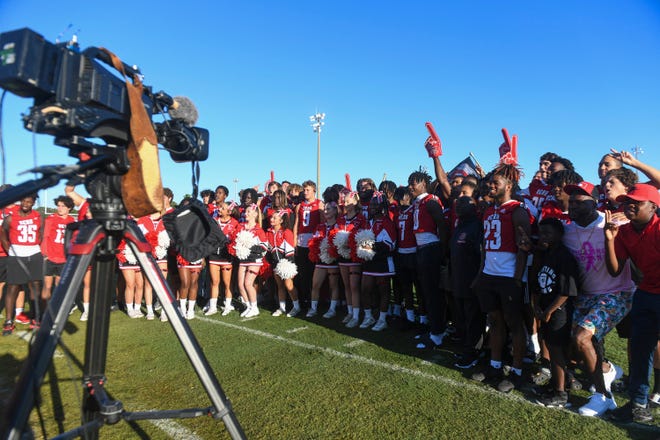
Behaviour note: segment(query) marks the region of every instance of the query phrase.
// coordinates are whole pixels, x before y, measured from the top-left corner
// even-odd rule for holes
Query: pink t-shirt
[[[599,212],[597,219],[585,227],[581,227],[574,221],[565,225],[565,231],[563,241],[579,263],[580,275],[579,293],[584,294],[589,294],[593,295],[611,293],[621,291],[633,291],[635,286],[631,278],[631,269],[628,261],[618,277],[611,277],[607,270],[605,259],[605,242],[603,228],[605,224],[604,214]]]

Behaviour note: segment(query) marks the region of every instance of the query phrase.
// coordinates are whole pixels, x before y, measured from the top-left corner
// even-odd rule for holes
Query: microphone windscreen
[[[192,101],[188,98],[184,96],[177,96],[173,98],[175,105],[171,106],[168,110],[169,115],[174,119],[178,119],[183,121],[186,124],[190,126],[194,126],[198,119],[198,112],[195,106]]]

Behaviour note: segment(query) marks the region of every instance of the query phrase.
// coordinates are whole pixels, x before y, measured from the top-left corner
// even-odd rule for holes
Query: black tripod
[[[209,415],[222,419],[232,439],[246,438],[218,381],[186,321],[175,306],[176,300],[151,253],[151,247],[135,223],[128,220],[119,188],[119,176],[108,172],[108,164],[117,164],[117,158],[110,154],[96,156],[73,167],[54,167],[39,170],[45,174],[43,178],[26,182],[0,194],[0,206],[4,206],[29,194],[56,184],[60,179],[83,171],[87,172],[86,187],[91,196],[90,204],[93,220],[84,220],[72,245],[58,285],[55,289],[31,348],[8,406],[8,412],[0,432],[3,439],[20,439],[26,433],[30,435],[28,418],[37,400],[39,388],[46,373],[87,268],[92,264],[92,287],[94,294],[91,299],[89,321],[87,328],[83,374],[82,425],[56,438],[73,438],[81,436],[87,439],[97,439],[101,425],[118,423],[122,419],[128,421],[149,419],[186,418]],[[141,412],[126,412],[121,402],[110,399],[104,388],[111,305],[116,285],[116,277],[114,268],[117,245],[124,238],[133,251],[143,272],[152,286],[180,342],[212,403],[211,407]]]

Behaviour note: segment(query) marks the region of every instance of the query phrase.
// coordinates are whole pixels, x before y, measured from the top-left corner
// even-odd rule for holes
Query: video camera
[[[88,48],[81,52],[76,42],[52,44],[39,34],[26,28],[0,34],[0,87],[18,96],[34,98],[34,104],[23,117],[24,126],[27,130],[51,135],[61,138],[76,136],[87,138],[99,138],[110,144],[125,146],[129,141],[130,109],[125,82],[106,68],[99,61],[111,66],[111,60],[106,53],[95,47]],[[194,125],[197,113],[190,101],[183,97],[191,108],[179,111],[180,118],[176,117],[177,98],[173,98],[163,92],[153,93],[151,87],[145,85],[142,100],[149,116],[168,111],[173,119],[160,123],[153,123],[159,142],[176,162],[204,161],[208,158],[209,146],[209,131]],[[130,78],[141,77],[139,69],[124,64],[124,70]]]

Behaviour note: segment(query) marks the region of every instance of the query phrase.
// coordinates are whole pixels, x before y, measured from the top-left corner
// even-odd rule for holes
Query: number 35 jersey
[[[39,213],[33,210],[27,216],[20,216],[17,212],[12,215],[9,233],[10,251],[9,256],[29,256],[40,252],[40,236],[39,232],[41,227],[41,217]]]

